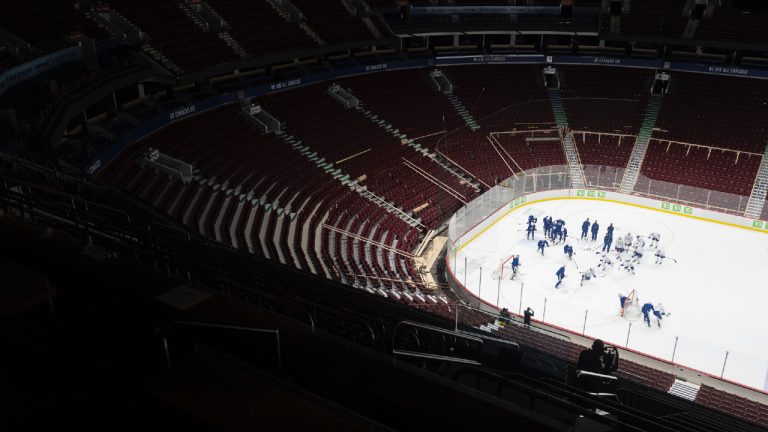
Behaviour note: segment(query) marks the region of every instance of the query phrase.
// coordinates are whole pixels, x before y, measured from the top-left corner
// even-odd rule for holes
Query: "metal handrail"
[[[168,337],[171,329],[178,326],[184,326],[223,330],[230,330],[243,331],[255,333],[274,334],[277,347],[277,352],[278,372],[282,375],[282,363],[281,348],[279,334],[279,329],[264,329],[252,327],[233,325],[209,323],[194,321],[179,320],[171,323],[162,330],[162,341],[167,367],[171,369],[172,365],[168,343]]]
[[[444,335],[450,336],[477,343],[482,347],[483,341],[481,338],[471,335],[464,334],[456,331],[430,325],[407,320],[403,320],[395,324],[392,333],[392,354],[397,355],[429,359],[435,359],[452,362],[476,365],[481,365],[481,363],[475,360],[458,357],[446,356],[435,354],[424,353],[407,350],[400,350],[396,348],[395,339],[399,328],[404,325],[431,331]]]
[[[584,370],[577,370],[576,373],[577,377],[580,377],[582,375],[594,377],[599,378],[603,378],[612,380],[617,381],[618,379],[616,376],[603,374],[596,373]]]
[[[470,336],[478,337],[485,341],[486,340],[501,343],[507,345],[512,346],[516,349],[519,349],[519,344],[513,341],[501,338],[494,337],[492,336],[482,335],[475,333],[462,330],[457,330],[457,333]]]

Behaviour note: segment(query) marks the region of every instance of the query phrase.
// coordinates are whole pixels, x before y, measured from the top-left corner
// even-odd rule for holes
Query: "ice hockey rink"
[[[529,306],[535,310],[534,318],[623,347],[648,354],[758,389],[768,390],[768,234],[751,230],[620,203],[577,199],[557,199],[526,204],[508,213],[480,234],[464,242],[455,256],[447,258],[457,281],[486,302],[516,312]],[[605,230],[611,222],[615,226],[614,239],[629,233],[645,236],[652,232],[661,233],[660,246],[669,258],[660,265],[655,264],[654,251],[648,248],[634,275],[620,269],[615,252],[610,253],[615,265],[606,271],[597,269]],[[647,327],[642,318],[632,321],[620,316],[619,293],[626,294],[635,289],[640,303],[662,303],[668,315],[661,322],[661,327]],[[543,257],[536,249],[538,240],[543,238],[543,216],[565,219],[569,242],[576,252],[571,262],[563,251],[563,243],[546,248]],[[600,227],[597,242],[580,240],[582,222],[598,220]],[[521,255],[520,275],[510,280],[511,271],[507,262],[501,280],[497,278],[499,266],[515,253]],[[531,214],[538,218],[536,240],[526,240],[526,221]],[[600,277],[581,283],[581,273],[593,266]],[[566,276],[558,290],[556,272],[564,264]]]

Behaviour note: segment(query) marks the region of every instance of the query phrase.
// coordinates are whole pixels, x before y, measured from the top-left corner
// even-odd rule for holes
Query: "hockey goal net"
[[[639,305],[639,299],[635,290],[632,290],[626,297],[622,308],[619,314],[624,318],[628,320],[633,321],[639,320],[642,314],[641,309]]]
[[[500,259],[498,264],[493,271],[492,276],[493,280],[498,280],[500,277],[503,280],[510,278],[512,273],[511,264],[514,255],[510,255]]]

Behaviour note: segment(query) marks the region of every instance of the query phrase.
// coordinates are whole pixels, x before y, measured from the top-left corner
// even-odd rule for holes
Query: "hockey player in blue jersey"
[[[572,258],[573,252],[574,254],[573,247],[570,245],[566,244],[564,247],[564,253],[568,255],[569,260],[573,259]]]
[[[535,224],[537,221],[537,220],[534,215],[529,215],[528,220],[528,225],[533,224],[531,223]]]
[[[510,280],[513,280],[514,278],[518,273],[518,268],[520,264],[519,255],[514,255],[511,263],[512,273]]]
[[[591,239],[592,241],[596,241],[597,239],[598,234],[599,230],[599,225],[597,221],[596,221],[592,224],[591,229],[592,236]]]
[[[567,232],[568,234],[567,228],[566,228],[563,226],[560,238],[561,241],[565,242],[567,239]]]
[[[562,233],[562,226],[558,224],[554,224],[551,229],[550,238],[553,242],[553,244],[557,244],[558,243],[558,239],[561,237]]]
[[[612,222],[607,228],[607,233],[613,236],[614,228]]]
[[[549,243],[544,239],[543,239],[538,242],[538,246],[537,251],[540,249],[542,257],[544,254],[544,249],[545,247],[549,247]]]
[[[545,238],[549,238],[550,232],[552,228],[552,224],[551,217],[544,217],[543,221],[543,225],[544,233]]]
[[[650,303],[646,303],[642,306],[641,310],[644,318],[644,322],[650,327],[650,319],[649,314],[653,312],[654,308],[652,304]]]
[[[558,282],[556,283],[555,288],[559,288],[559,286],[566,275],[565,274],[565,266],[561,266],[556,273],[557,279],[558,277]]]
[[[534,240],[536,228],[535,223],[532,223],[528,225],[527,232],[527,239]]]
[[[590,225],[589,219],[587,219],[583,222],[582,227],[582,232],[581,239],[583,239],[587,238]]]
[[[607,232],[604,238],[604,244],[602,248],[602,252],[610,252],[611,245],[613,241],[612,234],[609,232]]]

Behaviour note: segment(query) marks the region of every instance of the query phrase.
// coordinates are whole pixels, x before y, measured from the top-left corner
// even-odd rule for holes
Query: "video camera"
[[[603,350],[603,355],[604,373],[609,374],[615,372],[618,368],[619,357],[619,353],[616,347],[608,345],[606,345]]]

